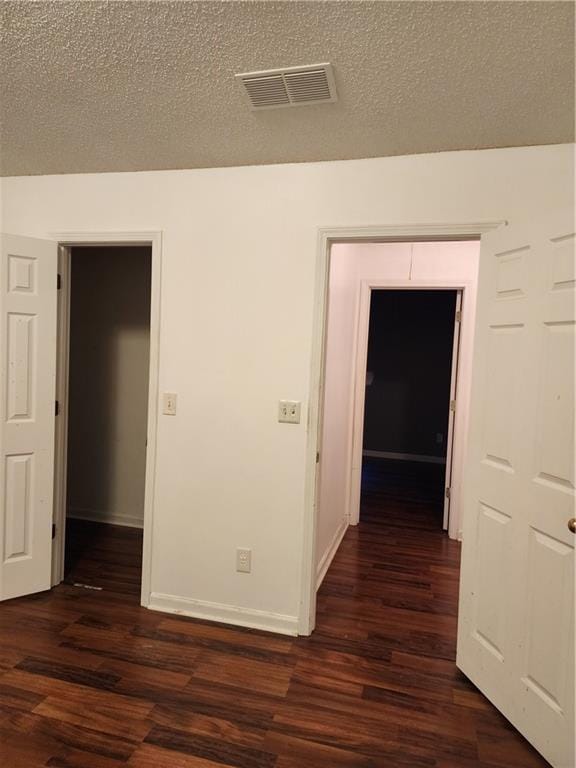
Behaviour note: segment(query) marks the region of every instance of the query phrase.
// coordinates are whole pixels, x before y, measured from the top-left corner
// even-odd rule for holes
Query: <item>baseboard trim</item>
[[[446,459],[441,457],[417,454],[400,453],[394,452],[380,451],[367,449],[363,450],[362,455],[367,457],[382,458],[406,461],[440,464],[446,464]]]
[[[74,508],[67,509],[67,517],[83,520],[127,527],[139,528],[143,529],[143,519],[130,516],[119,515],[107,512]]]
[[[147,608],[154,610],[171,614],[212,621],[294,636],[298,634],[298,617],[224,604],[216,603],[155,592],[151,592]]]
[[[335,533],[326,551],[320,561],[317,567],[317,572],[316,589],[318,590],[322,583],[332,561],[349,526],[349,522],[347,518],[344,518]]]

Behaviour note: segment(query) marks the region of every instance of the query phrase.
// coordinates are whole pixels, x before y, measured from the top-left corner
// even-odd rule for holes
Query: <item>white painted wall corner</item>
[[[319,589],[346,532],[350,523],[346,517],[337,529],[327,549],[317,567],[317,574],[316,589]]]

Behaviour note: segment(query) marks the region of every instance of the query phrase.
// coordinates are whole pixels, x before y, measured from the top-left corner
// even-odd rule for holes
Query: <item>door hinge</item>
[[[60,409],[59,402],[57,399],[55,402],[55,415],[58,416],[60,412]]]
[[[52,531],[51,538],[54,539],[55,539],[56,535],[56,524],[54,523],[52,523]]]
[[[57,289],[60,290],[62,286],[62,278],[60,273],[58,273],[57,276]]]
[[[451,400],[450,403],[450,411],[455,412],[456,408],[456,400]]]
[[[320,455],[320,454],[318,451],[316,454],[316,463],[319,463]]]
[[[448,499],[450,499],[451,495],[451,491],[450,487],[447,487],[445,490],[445,497]]]
[[[460,323],[462,320],[462,314],[461,310],[457,310],[456,313],[456,322]]]

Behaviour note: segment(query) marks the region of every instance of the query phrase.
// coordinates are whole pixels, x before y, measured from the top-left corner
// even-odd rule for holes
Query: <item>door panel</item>
[[[571,452],[574,441],[574,425],[572,419],[573,398],[572,375],[570,368],[575,342],[574,324],[569,322],[545,323],[543,331],[543,360],[544,364],[541,376],[538,409],[538,423],[536,465],[536,481],[547,483],[558,490],[574,488],[574,462]]]
[[[0,260],[0,335],[2,350],[0,388],[0,568],[0,600],[48,589],[50,585],[54,457],[54,428],[56,321],[56,265],[57,245],[51,242],[2,234]]]
[[[528,560],[529,565],[527,635],[523,681],[533,694],[542,699],[542,704],[560,714],[567,708],[568,680],[562,657],[570,650],[565,646],[570,636],[570,612],[563,612],[563,604],[570,593],[572,575],[572,548],[533,528],[530,532]],[[557,585],[564,600],[550,600],[548,585],[550,581]],[[555,645],[559,643],[562,653],[550,653],[551,628],[559,632],[554,641]]]
[[[34,454],[21,454],[6,456],[5,489],[5,523],[4,562],[8,562],[15,559],[30,556],[31,552],[30,532],[31,528],[31,503]]]
[[[571,210],[519,226],[499,229],[482,238],[474,371],[468,457],[464,486],[464,521],[457,664],[556,768],[574,768],[574,536],[566,525],[574,513],[574,224]]]
[[[478,589],[475,596],[475,616],[474,625],[475,637],[500,665],[503,661],[506,645],[505,603],[499,586],[507,577],[507,552],[509,548],[510,524],[510,517],[501,511],[481,503],[479,509],[477,535],[477,577]]]

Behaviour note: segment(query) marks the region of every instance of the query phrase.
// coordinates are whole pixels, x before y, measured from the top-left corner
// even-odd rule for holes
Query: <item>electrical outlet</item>
[[[443,433],[436,433],[436,443],[440,445],[443,444],[444,437]]]
[[[278,413],[278,422],[283,423],[298,424],[300,423],[301,409],[301,401],[280,400],[279,402]]]
[[[177,401],[177,395],[174,393],[164,393],[163,398],[163,415],[176,415]]]
[[[236,551],[236,571],[243,573],[251,573],[251,549],[238,548]]]

